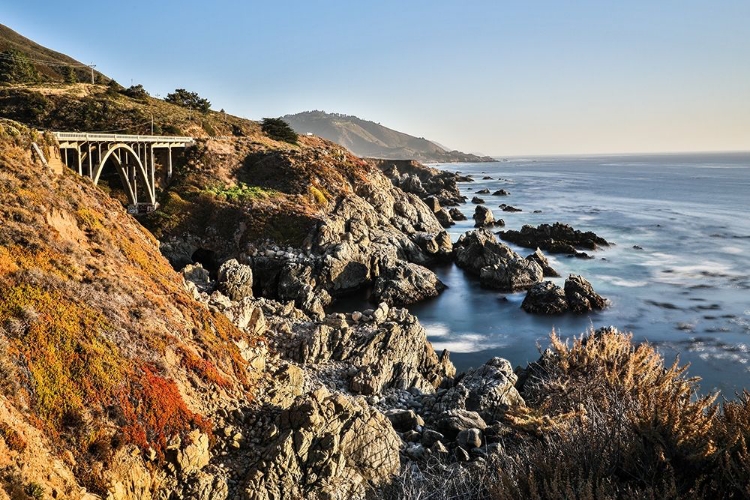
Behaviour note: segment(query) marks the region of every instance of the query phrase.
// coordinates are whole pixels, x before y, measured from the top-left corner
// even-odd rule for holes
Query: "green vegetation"
[[[21,83],[36,83],[40,81],[40,75],[27,56],[23,53],[15,49],[10,49],[0,53],[0,83],[6,83],[10,84]]]
[[[134,99],[143,100],[147,99],[149,97],[149,93],[145,89],[142,84],[138,84],[130,87],[122,91],[123,94]]]
[[[206,192],[210,193],[220,199],[240,203],[260,199],[267,199],[279,194],[279,193],[271,189],[267,189],[257,186],[250,186],[242,182],[232,186],[213,186],[206,189]]]
[[[275,140],[296,144],[298,140],[298,134],[281,118],[264,118],[262,121],[261,128],[264,134]]]
[[[169,93],[165,99],[165,101],[178,105],[185,108],[198,111],[206,114],[210,109],[211,103],[206,99],[201,97],[195,92],[190,92],[184,89],[176,89],[174,93]]]

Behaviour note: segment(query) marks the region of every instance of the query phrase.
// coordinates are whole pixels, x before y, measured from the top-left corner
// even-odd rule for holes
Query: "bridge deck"
[[[134,143],[186,144],[191,144],[195,141],[192,137],[180,136],[163,136],[141,135],[110,134],[92,133],[64,132],[52,132],[55,137],[61,142],[81,142],[85,141],[92,142],[111,142]]]

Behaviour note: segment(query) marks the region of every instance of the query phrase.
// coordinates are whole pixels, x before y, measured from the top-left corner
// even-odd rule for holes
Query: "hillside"
[[[374,122],[361,119],[357,117],[321,111],[309,111],[282,117],[300,134],[311,133],[340,144],[359,156],[385,159],[404,160],[415,160],[425,162],[486,162],[495,160],[489,157],[484,157],[448,150],[434,142],[393,130]]]
[[[91,69],[84,64],[68,56],[40,45],[14,31],[6,26],[0,24],[0,60],[8,60],[19,53],[26,57],[35,69],[40,81],[53,82],[62,82],[73,78],[78,81],[91,81]],[[110,80],[97,71],[94,71],[95,81],[102,82]]]

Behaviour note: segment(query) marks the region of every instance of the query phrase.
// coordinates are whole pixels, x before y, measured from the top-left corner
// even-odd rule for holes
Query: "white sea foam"
[[[444,337],[448,336],[451,332],[449,326],[443,323],[422,323],[423,326],[426,332],[428,337]]]
[[[503,345],[495,339],[491,340],[486,335],[471,333],[462,335],[453,339],[449,339],[436,342],[432,342],[433,347],[437,352],[446,349],[451,352],[460,353],[468,353],[501,347]]]
[[[599,275],[598,278],[603,281],[608,282],[616,286],[630,288],[643,287],[648,285],[648,281],[629,280],[614,276],[606,275]]]
[[[732,246],[725,246],[720,249],[722,252],[731,254],[738,255],[745,253],[745,250],[741,248]]]

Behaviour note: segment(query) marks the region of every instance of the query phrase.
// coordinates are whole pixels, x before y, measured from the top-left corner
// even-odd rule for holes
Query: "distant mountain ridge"
[[[342,145],[358,156],[397,160],[415,160],[423,162],[490,162],[496,160],[490,157],[473,155],[454,150],[450,151],[438,144],[422,137],[418,138],[354,116],[315,110],[288,115],[282,117],[299,134],[311,133]]]

